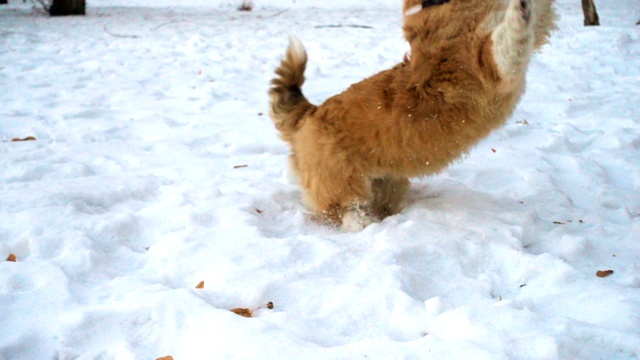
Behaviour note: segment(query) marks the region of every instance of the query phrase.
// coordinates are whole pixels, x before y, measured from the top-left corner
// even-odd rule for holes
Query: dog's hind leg
[[[342,224],[341,229],[344,231],[358,231],[375,221],[379,221],[389,216],[399,213],[405,205],[406,194],[410,185],[409,179],[405,178],[384,177],[371,180],[370,186],[371,200],[364,203],[357,203],[347,208],[342,216]]]
[[[344,231],[359,231],[377,219],[371,213],[371,201],[372,197],[371,180],[346,162],[335,161],[305,162],[299,161],[298,166],[301,183],[304,188],[304,204],[324,219],[340,227]]]
[[[510,0],[503,22],[499,24],[492,34],[494,60],[503,78],[507,80],[511,78],[520,78],[526,70],[533,51],[533,46],[535,39],[535,13],[532,8],[533,4],[531,0]]]
[[[406,178],[401,178],[385,177],[372,180],[372,191],[373,197],[372,206],[371,206],[373,215],[381,220],[388,216],[389,216],[399,213],[405,205],[406,195],[409,188],[409,180]]]

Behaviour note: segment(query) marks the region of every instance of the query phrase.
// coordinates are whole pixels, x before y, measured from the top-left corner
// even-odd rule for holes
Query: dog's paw
[[[357,232],[362,230],[375,221],[374,219],[366,214],[360,209],[351,209],[346,211],[342,218],[342,224],[340,229],[344,232]]]

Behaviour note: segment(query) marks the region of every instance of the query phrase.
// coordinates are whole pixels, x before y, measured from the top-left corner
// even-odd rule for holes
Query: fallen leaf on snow
[[[252,318],[255,311],[263,308],[272,309],[274,308],[274,302],[270,302],[265,305],[263,305],[257,308],[252,310],[247,308],[236,308],[229,310],[232,312],[240,316],[246,317],[248,318]]]
[[[598,272],[597,270],[596,276],[600,277],[601,278],[607,277],[613,274],[615,272],[612,270],[599,270]]]
[[[253,312],[251,309],[243,308],[233,308],[235,309],[231,309],[230,311],[240,316],[251,318],[253,317]]]
[[[13,142],[17,142],[32,141],[36,141],[36,138],[32,136],[27,136],[29,137],[21,138],[14,138],[10,141]]]
[[[11,262],[16,262],[17,260],[16,255],[15,255],[11,253],[10,253],[7,259],[6,260],[6,261]]]
[[[195,288],[198,289],[204,289],[204,281],[201,281],[201,282],[197,284]]]
[[[164,356],[166,357],[161,357],[155,360],[173,360],[175,359],[171,356]]]

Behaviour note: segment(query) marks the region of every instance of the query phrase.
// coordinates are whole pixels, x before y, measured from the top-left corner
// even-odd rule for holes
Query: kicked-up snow
[[[86,17],[47,18],[17,0],[0,6],[0,260],[15,254],[16,261],[0,261],[0,359],[154,359],[169,355],[176,359],[635,359],[640,357],[640,42],[640,1],[597,2],[602,26],[583,27],[579,0],[558,0],[559,29],[530,65],[527,92],[508,124],[480,144],[467,157],[439,175],[413,180],[406,210],[358,233],[345,233],[315,222],[300,203],[301,192],[287,169],[288,147],[279,138],[268,117],[267,86],[292,34],[302,39],[310,55],[305,94],[316,103],[401,60],[407,48],[401,32],[401,1],[384,0],[369,2],[256,1],[253,12],[236,12],[234,1],[131,2],[90,1]],[[255,309],[253,319],[232,314],[233,307],[254,309],[273,301],[274,309]],[[614,270],[608,277],[595,276],[599,270]]]

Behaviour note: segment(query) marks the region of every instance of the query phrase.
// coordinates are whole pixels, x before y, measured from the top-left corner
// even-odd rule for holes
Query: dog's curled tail
[[[305,49],[301,42],[296,37],[291,37],[289,46],[285,56],[280,65],[276,70],[277,77],[271,80],[271,86],[269,91],[270,101],[270,116],[276,127],[280,132],[282,138],[286,141],[290,141],[292,135],[295,131],[300,120],[310,111],[316,108],[305,97],[302,92],[301,88],[305,80],[304,74],[307,62],[307,54]]]

